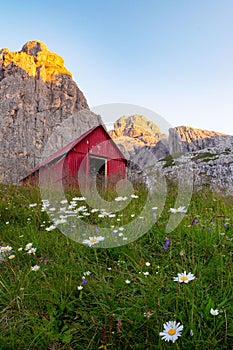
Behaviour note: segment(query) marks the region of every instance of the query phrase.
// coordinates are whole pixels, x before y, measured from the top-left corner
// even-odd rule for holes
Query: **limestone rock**
[[[181,154],[170,155],[153,164],[153,167],[149,168],[148,167],[144,174],[152,174],[157,172],[175,183],[179,183],[181,178],[183,183],[189,183],[193,189],[198,190],[208,187],[212,190],[230,195],[233,195],[233,136],[230,136],[220,139],[219,143],[213,147],[203,149],[193,152],[189,152]],[[186,169],[189,169],[189,176],[186,176]],[[153,176],[148,176],[152,179],[153,179]]]
[[[29,76],[34,77],[38,77],[44,81],[53,81],[58,74],[65,74],[72,77],[72,75],[65,67],[63,58],[55,53],[50,52],[45,44],[40,41],[30,41],[25,44],[20,52],[11,52],[5,48],[0,51],[0,60],[2,68],[6,70],[8,66],[14,64],[18,67],[22,68]]]
[[[124,136],[130,137],[142,141],[144,144],[155,145],[160,138],[161,133],[159,127],[152,121],[151,121],[144,116],[140,115],[134,115],[130,116],[123,116],[117,120],[114,124],[114,130],[110,131],[111,138],[114,138]]]
[[[144,157],[146,149],[155,147],[162,139],[166,139],[167,135],[161,133],[159,127],[152,121],[141,115],[134,115],[130,116],[123,116],[117,120],[114,124],[114,129],[109,132],[110,135],[118,146],[121,149],[125,156],[132,160],[135,160],[135,157],[139,158]],[[156,149],[152,149],[154,154],[159,148],[158,146]],[[161,156],[166,156],[167,152],[164,153],[162,152]],[[161,153],[162,148],[160,148],[160,153]],[[149,161],[148,157],[145,158]],[[142,153],[140,156],[140,151]]]
[[[169,148],[171,154],[183,152],[191,152],[209,147],[213,147],[218,144],[219,140],[223,137],[227,136],[218,132],[217,132],[189,127],[190,126],[181,126],[169,129]]]
[[[163,139],[156,144],[156,146],[144,147],[135,155],[134,159],[138,167],[132,168],[131,178],[136,178],[137,174],[142,174],[146,182],[149,178],[155,184],[151,183],[148,185],[156,185],[156,173],[178,184],[182,184],[181,191],[185,191],[185,186],[198,190],[207,187],[215,191],[223,192],[233,196],[233,136],[211,131],[192,128],[183,126],[169,129],[169,139]]]
[[[45,144],[56,127],[73,115],[77,117],[75,130],[83,132],[100,123],[100,118],[92,113],[88,112],[88,116],[80,119],[79,111],[84,110],[90,111],[85,97],[71,77],[71,73],[65,68],[63,59],[55,53],[51,53],[43,43],[39,41],[30,41],[24,45],[22,50],[18,52],[11,52],[7,49],[0,50],[0,137],[1,143],[0,166],[0,182],[5,182],[16,183],[40,162],[41,155]],[[61,137],[60,143],[62,147],[65,143],[65,138]]]

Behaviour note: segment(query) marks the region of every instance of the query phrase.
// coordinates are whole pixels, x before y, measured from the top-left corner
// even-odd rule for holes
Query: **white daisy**
[[[7,258],[11,260],[15,258],[15,255],[11,255]]]
[[[87,271],[83,273],[84,276],[88,276],[92,273],[89,271]]]
[[[48,232],[53,230],[57,228],[56,227],[55,225],[52,225],[48,227],[47,226],[46,231],[48,231]]]
[[[212,307],[210,310],[210,314],[214,316],[217,316],[219,314],[219,310],[216,309],[215,311]]]
[[[38,271],[40,268],[40,266],[36,265],[31,267],[31,271]]]
[[[152,207],[152,211],[154,211],[158,209],[158,207]]]
[[[139,196],[134,194],[131,194],[131,198],[135,198],[133,199],[139,198]]]
[[[103,218],[110,217],[108,216],[112,214],[105,211],[104,211],[102,212],[98,215],[99,218]]]
[[[31,243],[26,244],[25,248],[23,248],[27,251],[31,249],[33,244],[34,243],[29,242]]]
[[[174,343],[178,338],[180,336],[183,329],[183,325],[182,325],[178,322],[177,324],[176,321],[170,321],[163,324],[164,328],[163,332],[160,332],[159,334],[162,338],[164,340],[170,342],[168,341],[172,341]]]
[[[38,206],[37,205],[37,203],[31,203],[33,204],[29,204],[29,206],[30,208]]]
[[[73,200],[76,201],[84,201],[87,199],[84,197],[74,197]]]
[[[115,201],[119,202],[122,201],[126,201],[128,199],[125,195],[124,197],[120,196],[118,197],[117,198],[116,196]]]
[[[7,252],[8,252],[12,250],[12,247],[8,245],[6,246],[1,246],[0,248],[0,252],[4,252],[2,253]]]
[[[99,243],[99,242],[104,240],[104,237],[100,236],[92,236],[94,237],[89,237],[89,239],[87,239],[83,240],[83,244],[88,244],[86,245],[93,246],[95,244]]]
[[[187,209],[185,209],[185,206],[179,206],[181,207],[176,208],[178,209],[172,208],[171,207],[169,211],[172,213],[186,213],[187,211]]]
[[[34,256],[37,250],[37,248],[33,248],[33,247],[26,252],[29,254],[33,254]]]
[[[57,208],[53,207],[48,210],[52,212],[56,211],[56,209]]]
[[[147,271],[142,273],[145,275],[143,276],[148,276],[149,274],[149,272]]]
[[[66,223],[68,221],[62,218],[59,219],[58,219],[54,221],[54,225],[56,226],[60,224]]]
[[[178,273],[178,277],[174,277],[173,280],[179,282],[179,283],[183,283],[183,282],[187,284],[188,283],[192,280],[196,279],[195,278],[195,274],[194,276],[193,274],[189,272],[187,275],[185,270],[183,273]]]
[[[87,210],[86,206],[79,206],[81,207],[77,208],[77,211],[86,211]]]
[[[95,213],[99,211],[99,209],[95,208],[94,207],[91,211],[91,213]]]
[[[68,203],[68,200],[66,199],[60,201],[61,204],[65,204]]]

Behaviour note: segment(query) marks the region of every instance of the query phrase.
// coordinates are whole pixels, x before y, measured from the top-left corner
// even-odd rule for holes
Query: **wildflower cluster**
[[[76,338],[73,329],[74,319],[83,334],[88,339],[90,324],[88,320],[91,312],[91,322],[101,330],[98,336],[98,344],[93,340],[93,347],[119,346],[126,349],[138,328],[133,326],[143,320],[140,334],[137,338],[138,345],[132,343],[132,347],[144,348],[146,337],[148,337],[148,343],[162,348],[170,345],[159,344],[156,337],[160,337],[160,342],[174,342],[181,340],[181,344],[174,346],[189,349],[194,345],[198,346],[206,341],[207,346],[214,347],[215,342],[223,345],[224,334],[222,329],[229,324],[228,301],[229,286],[226,286],[227,293],[223,297],[224,303],[214,305],[211,294],[217,290],[220,273],[218,268],[211,281],[211,268],[219,263],[213,251],[217,251],[226,267],[222,281],[226,281],[225,276],[230,263],[225,258],[228,253],[226,249],[221,250],[231,239],[232,225],[224,216],[224,225],[220,217],[215,227],[210,220],[190,211],[183,224],[175,233],[163,233],[163,228],[167,218],[158,222],[142,240],[126,247],[107,251],[86,249],[66,240],[62,235],[54,237],[54,230],[61,228],[68,232],[76,227],[76,218],[83,218],[82,222],[91,222],[91,230],[77,230],[80,235],[80,242],[88,247],[99,247],[105,244],[107,237],[101,227],[108,227],[108,232],[117,242],[130,241],[130,231],[125,224],[127,219],[124,210],[113,213],[112,207],[91,208],[84,202],[86,198],[82,196],[56,202],[45,200],[40,203],[26,204],[27,211],[45,211],[49,213],[50,220],[44,219],[46,215],[40,214],[30,223],[31,227],[39,219],[43,217],[39,230],[25,229],[21,223],[16,238],[18,243],[13,243],[13,235],[6,239],[8,232],[0,243],[0,263],[2,270],[9,269],[10,277],[14,284],[14,273],[20,275],[19,296],[23,301],[24,289],[30,288],[31,292],[24,295],[36,295],[32,288],[39,288],[38,302],[48,301],[52,306],[48,313],[45,307],[41,313],[34,311],[35,319],[42,316],[46,326],[49,319],[49,312],[64,323],[64,331],[54,336],[69,347],[75,346]],[[133,198],[133,208],[140,204],[139,195],[115,197],[115,202],[122,202],[118,206],[124,206]],[[164,216],[169,215],[174,219],[182,217],[187,211],[186,207],[168,208]],[[209,269],[197,260],[203,255],[198,250],[204,248],[212,260]],[[65,299],[69,293],[69,306],[59,309],[60,297],[60,289]],[[7,225],[6,231],[13,232],[11,217],[4,214],[3,223]],[[55,262],[50,272],[50,264],[43,272],[42,265],[46,265],[52,255]],[[38,257],[40,243],[45,244],[43,257]],[[24,298],[24,303],[30,302],[33,310],[34,299]],[[127,212],[129,220],[135,216],[135,212]],[[59,288],[59,293],[52,295],[52,288]],[[83,266],[81,274],[77,274],[77,266]],[[155,215],[158,208],[153,206],[151,215]],[[143,217],[137,217],[137,223],[144,222]],[[35,345],[38,349],[43,347],[39,341]],[[48,347],[55,341],[49,338]],[[208,339],[208,328],[213,326]],[[116,333],[122,344],[117,344]],[[220,294],[213,297],[219,302]],[[220,308],[224,308],[225,319],[220,315],[224,313]],[[225,283],[223,287],[219,286],[223,295]],[[203,324],[205,329],[198,331]],[[21,265],[26,262],[26,269]],[[152,331],[157,328],[157,335]],[[193,241],[189,241],[192,233]],[[90,307],[92,301],[95,308]],[[195,302],[195,307],[189,308]],[[26,230],[23,236],[21,231]],[[205,271],[208,275],[205,280]],[[26,235],[31,238],[24,239]],[[206,232],[211,228],[211,233]],[[16,347],[21,347],[17,342]],[[71,273],[67,273],[67,267]],[[86,328],[82,328],[84,323]]]
[[[85,204],[86,198],[82,196],[78,197],[74,197],[69,202],[66,198],[55,204],[55,200],[52,205],[48,199],[42,199],[41,210],[43,212],[48,212],[52,222],[44,228],[47,232],[51,232],[57,228],[61,229],[72,234],[76,228],[79,233],[79,226],[80,222],[77,220],[88,218],[92,222],[98,222],[92,232],[84,232],[80,235],[76,235],[79,242],[90,247],[92,247],[103,241],[107,238],[111,240],[111,242],[116,242],[116,245],[121,245],[121,242],[128,240],[127,233],[121,225],[121,221],[123,224],[124,215],[123,213],[115,214],[103,208],[90,208]],[[130,197],[124,196],[119,196],[115,198],[116,202],[128,201],[132,200],[136,200],[140,197],[135,194],[131,194]],[[106,236],[96,234],[101,228],[106,226],[109,228]],[[127,218],[135,218],[135,213],[131,213]],[[37,203],[33,203],[28,206],[33,209]],[[112,218],[118,225],[116,226],[112,220]],[[137,219],[142,220],[142,216]],[[40,226],[44,226],[44,224]]]
[[[163,340],[167,341],[171,341],[174,343],[181,335],[184,327],[183,326],[180,322],[174,321],[169,321],[163,324],[164,328],[163,331],[159,333]],[[178,275],[174,277],[173,276],[173,281],[177,282],[180,284],[182,283],[187,284],[192,281],[196,279],[196,277],[193,273],[189,272],[187,274],[185,270],[184,272],[178,273]],[[173,214],[175,214],[179,213],[183,214],[187,213],[187,209],[183,206],[177,208],[170,208],[169,212]],[[162,248],[166,250],[167,250],[170,243],[170,239],[166,237],[165,243]],[[219,314],[219,310],[211,308],[210,310],[210,314],[214,316],[216,316]],[[193,220],[193,225],[197,225],[199,222],[198,218]],[[183,249],[180,253],[180,257],[181,256],[185,255],[185,251]],[[190,331],[190,335],[193,336],[193,331],[192,328]],[[146,313],[144,316],[149,317]]]
[[[7,259],[11,260],[15,258],[16,256],[16,255],[11,253],[14,252],[14,251],[12,247],[8,245],[4,245],[6,246],[0,246],[0,262],[2,262],[6,260]],[[36,254],[37,248],[33,247],[33,243],[31,242],[25,245],[24,250],[22,246],[17,249],[18,252],[22,252],[23,250],[29,255],[34,255]],[[41,267],[37,265],[33,266],[31,268],[32,271],[36,271]]]
[[[91,273],[90,271],[86,271],[85,273],[84,271],[82,278],[81,283],[77,288],[80,292],[83,288],[83,286],[87,284],[87,282],[86,277],[90,275]]]
[[[7,245],[5,246],[0,246],[0,262],[3,261],[8,258],[9,260],[10,258],[10,260],[14,258],[15,256],[16,255],[12,254],[13,248],[11,246]]]

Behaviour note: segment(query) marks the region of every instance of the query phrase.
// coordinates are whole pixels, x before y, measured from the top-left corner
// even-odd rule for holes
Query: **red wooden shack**
[[[115,185],[118,180],[126,178],[126,170],[127,160],[101,124],[96,127],[94,127],[86,132],[79,138],[71,142],[61,149],[53,154],[36,167],[25,177],[22,180],[24,184],[34,184],[38,182],[39,176],[43,183],[56,185],[56,183],[60,182],[64,185],[80,185],[80,181],[84,182],[86,187],[93,180],[99,179],[102,187],[106,187],[109,184]]]

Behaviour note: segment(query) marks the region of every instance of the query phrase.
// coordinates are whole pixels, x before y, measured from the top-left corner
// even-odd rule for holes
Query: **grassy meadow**
[[[232,245],[233,233],[233,198],[220,196],[207,190],[201,192],[193,193],[192,200],[178,227],[170,233],[166,233],[166,226],[170,216],[182,214],[170,212],[175,200],[173,188],[168,194],[165,206],[159,218],[146,234],[127,245],[127,230],[121,229],[125,223],[138,217],[146,195],[142,190],[135,191],[135,196],[121,213],[114,216],[96,210],[92,211],[76,193],[69,193],[68,205],[76,197],[69,210],[77,210],[82,219],[91,223],[94,228],[100,225],[111,228],[115,234],[115,239],[125,239],[124,245],[111,248],[97,248],[100,243],[92,241],[89,245],[76,242],[56,228],[46,210],[52,210],[54,203],[42,203],[39,191],[33,188],[1,185],[0,190],[0,338],[0,350],[41,350],[46,349],[89,350],[137,350],[176,349],[185,350],[230,349],[233,343]],[[170,321],[178,322],[184,327],[175,341],[165,341],[160,333],[164,331],[164,324]],[[193,275],[193,279],[173,280],[184,271]],[[63,215],[60,225],[66,221],[64,203],[60,203]],[[173,339],[174,329],[167,334],[167,340]],[[98,229],[93,230],[93,237],[98,237]],[[147,218],[140,216],[141,223]]]

